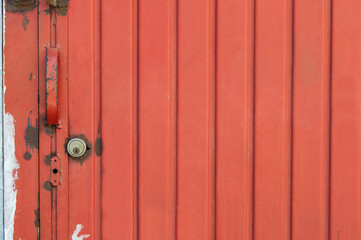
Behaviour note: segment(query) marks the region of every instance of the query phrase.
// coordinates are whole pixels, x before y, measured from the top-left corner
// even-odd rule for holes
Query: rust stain
[[[5,7],[6,11],[11,12],[25,12],[33,10],[36,6],[36,0],[6,0],[6,5]]]
[[[32,156],[31,153],[34,153],[34,149],[38,149],[39,144],[38,139],[38,119],[35,120],[35,124],[33,125],[34,122],[32,118],[32,111],[30,111],[28,118],[28,124],[26,128],[25,135],[25,141],[27,150],[25,154],[24,155],[24,159],[26,160],[30,160]]]

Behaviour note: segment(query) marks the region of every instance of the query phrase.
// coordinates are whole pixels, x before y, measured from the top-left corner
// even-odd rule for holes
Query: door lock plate
[[[79,158],[83,156],[85,153],[87,149],[87,145],[86,145],[85,141],[80,138],[71,138],[67,145],[67,151],[69,155],[75,158]]]

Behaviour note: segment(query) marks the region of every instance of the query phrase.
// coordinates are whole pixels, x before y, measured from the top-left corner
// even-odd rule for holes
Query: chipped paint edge
[[[78,236],[83,228],[84,228],[84,226],[80,224],[77,224],[76,228],[73,233],[72,236],[72,240],[83,240],[90,237],[90,234],[83,234],[79,236]]]
[[[4,167],[3,169],[4,161],[4,156],[3,152],[4,148],[3,134],[4,134],[3,128],[4,128],[3,122],[4,116],[4,102],[3,98],[4,94],[3,80],[4,74],[3,62],[4,56],[3,51],[4,53],[4,34],[5,30],[4,21],[5,16],[4,12],[5,8],[5,1],[2,1],[1,7],[0,20],[0,26],[2,30],[1,33],[0,41],[0,45],[2,46],[1,50],[0,65],[0,72],[1,70],[0,79],[1,89],[0,100],[1,104],[0,109],[1,114],[0,121],[0,145],[1,143],[0,152],[0,156],[1,161],[0,166],[0,200],[1,198],[0,205],[0,240],[4,240],[5,238],[5,233],[4,228],[5,230],[4,219]]]
[[[1,219],[0,223],[1,225],[0,240],[13,240],[14,232],[14,226],[16,206],[16,201],[17,191],[15,186],[15,182],[17,178],[17,171],[20,166],[15,155],[15,121],[13,117],[10,113],[5,113],[5,103],[4,98],[6,89],[5,82],[5,56],[4,52],[5,40],[5,1],[2,1],[0,23],[2,30],[2,34],[0,41],[2,47],[1,52],[0,64],[1,68],[1,75],[0,79],[1,85],[1,92],[0,97],[1,105],[0,109],[1,113],[0,124],[0,139],[1,145],[0,152],[1,156],[0,183],[1,188],[0,195],[2,200],[0,206],[0,215]]]
[[[5,208],[4,215],[5,239],[13,239],[14,231],[14,225],[16,205],[16,201],[17,191],[15,183],[18,178],[17,172],[20,167],[15,155],[15,121],[13,117],[10,113],[5,113],[4,116],[3,127],[4,125],[4,146],[6,146],[3,151],[4,157],[4,204]]]
[[[16,207],[16,203],[17,191],[15,183],[18,178],[17,172],[20,167],[15,154],[15,120],[11,114],[12,113],[6,113],[5,108],[5,93],[6,89],[5,80],[5,56],[4,52],[5,44],[5,1],[3,1],[0,22],[2,29],[1,46],[2,46],[0,67],[1,65],[1,92],[0,96],[1,106],[0,110],[1,112],[1,126],[0,130],[1,132],[0,136],[1,144],[1,156],[2,166],[1,171],[0,184],[3,188],[0,194],[2,200],[1,203],[0,213],[2,221],[1,236],[0,240],[13,240],[14,234],[14,227]]]

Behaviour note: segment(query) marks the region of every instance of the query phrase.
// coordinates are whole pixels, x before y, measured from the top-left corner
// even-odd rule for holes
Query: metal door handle
[[[58,48],[53,48],[47,47],[46,50],[46,119],[48,125],[57,125],[59,121],[58,120]]]

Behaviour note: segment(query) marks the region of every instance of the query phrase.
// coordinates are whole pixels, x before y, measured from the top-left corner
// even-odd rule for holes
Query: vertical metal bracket
[[[59,156],[58,155],[51,157],[51,178],[50,176],[51,184],[54,186],[59,186],[57,185],[61,184],[61,177],[60,162],[61,160]]]

